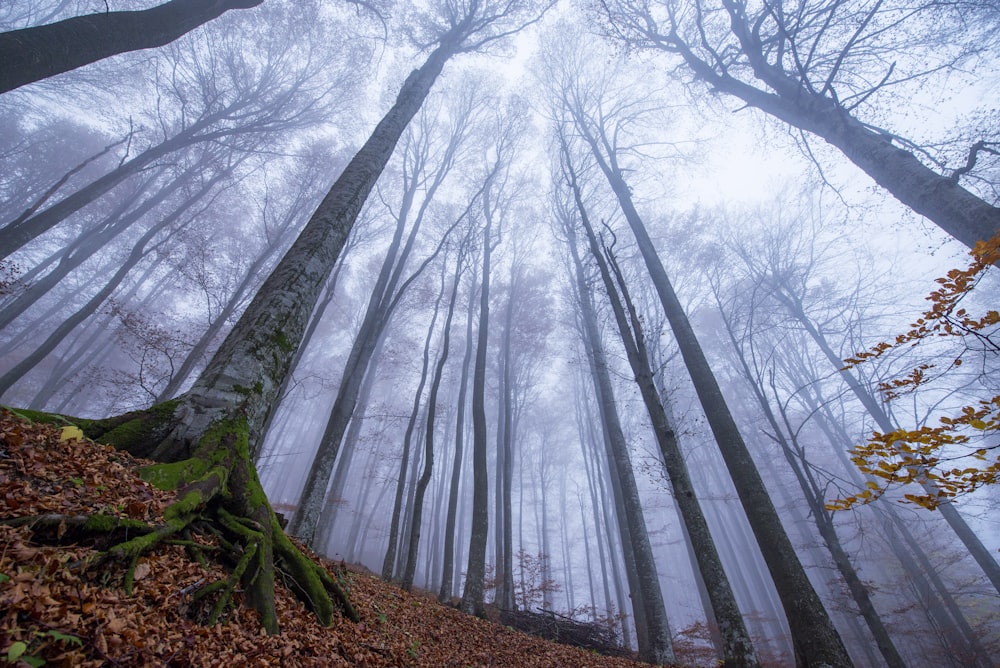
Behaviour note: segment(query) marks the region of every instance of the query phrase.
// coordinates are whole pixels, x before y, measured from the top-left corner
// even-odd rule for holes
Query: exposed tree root
[[[198,600],[218,593],[207,623],[216,624],[232,600],[233,593],[241,586],[269,635],[279,632],[274,593],[276,571],[281,573],[283,581],[326,626],[331,623],[335,605],[352,621],[360,620],[339,582],[287,538],[264,493],[249,455],[246,419],[237,415],[214,423],[195,444],[182,448],[192,454],[185,460],[159,463],[139,471],[144,480],[161,489],[177,492],[177,500],[163,511],[163,522],[154,524],[99,514],[76,517],[50,515],[4,520],[3,524],[28,525],[57,543],[86,537],[108,545],[85,566],[93,567],[111,561],[125,563],[125,588],[130,594],[139,558],[162,544],[184,544],[192,558],[205,563],[205,552],[213,551],[213,557],[225,560],[232,573],[225,581],[215,582],[196,593]],[[37,421],[77,425],[89,437],[136,454],[162,450],[162,439],[173,431],[175,401],[144,411],[99,421],[23,412],[24,416]],[[220,546],[217,550],[192,539],[198,534],[215,536]]]

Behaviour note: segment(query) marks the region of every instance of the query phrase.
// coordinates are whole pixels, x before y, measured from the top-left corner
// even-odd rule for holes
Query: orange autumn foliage
[[[841,510],[876,500],[892,487],[915,482],[923,486],[924,494],[903,494],[906,501],[931,509],[943,500],[970,493],[985,485],[996,484],[1000,478],[1000,444],[960,450],[964,446],[1000,432],[1000,394],[961,408],[955,417],[941,417],[937,426],[923,426],[910,430],[901,428],[886,434],[875,432],[868,442],[851,449],[852,460],[859,469],[878,480],[868,482],[865,489],[827,504],[828,510]],[[933,376],[929,373],[937,365],[920,364],[901,377],[880,384],[879,388],[887,400],[893,400],[934,381],[963,364],[963,355],[974,349],[991,356],[1000,353],[1000,344],[993,340],[1000,317],[998,310],[988,310],[982,315],[973,315],[960,305],[962,300],[979,284],[989,267],[1000,263],[1000,237],[999,233],[987,242],[979,242],[970,253],[973,259],[967,268],[950,270],[945,278],[936,279],[940,286],[927,297],[931,305],[910,327],[906,333],[898,335],[893,342],[882,342],[845,360],[848,369],[878,358],[902,346],[916,346],[935,337],[959,337],[965,344],[965,352],[948,361],[948,366]]]

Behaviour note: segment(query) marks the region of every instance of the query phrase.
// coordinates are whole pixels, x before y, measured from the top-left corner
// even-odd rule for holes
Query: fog
[[[829,651],[804,624],[811,595],[857,666],[989,666],[1000,653],[1000,525],[997,521],[997,276],[989,258],[937,330],[905,334],[936,321],[925,313],[948,271],[970,266],[969,247],[998,231],[997,10],[987,3],[947,6],[838,0],[779,3],[457,1],[265,2],[230,10],[158,48],[128,51],[0,94],[0,400],[4,405],[96,419],[199,394],[226,336],[253,336],[248,314],[279,277],[310,273],[313,287],[279,298],[299,322],[261,338],[278,361],[228,391],[272,397],[249,411],[257,471],[272,506],[313,549],[468,608],[539,609],[614,625],[623,644],[653,662],[711,666],[741,645],[728,620],[740,620],[762,666],[795,665]],[[427,88],[354,218],[333,207],[336,187],[424,76]],[[27,0],[0,5],[0,29],[10,31],[106,11],[102,2]],[[952,432],[910,434],[890,457],[860,454],[876,432],[932,430],[967,415]],[[307,231],[324,224],[344,238],[285,275]],[[107,10],[146,9],[159,3],[122,0]],[[883,341],[887,350],[848,364]]]

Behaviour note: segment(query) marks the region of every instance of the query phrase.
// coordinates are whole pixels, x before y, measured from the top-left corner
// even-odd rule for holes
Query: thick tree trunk
[[[614,192],[637,241],[639,249],[673,332],[696,392],[775,584],[791,629],[798,662],[806,666],[826,664],[835,667],[848,667],[852,665],[842,641],[805,571],[783,526],[712,371],[642,221],[632,202],[630,191],[611,155],[604,156],[597,141],[586,128],[581,127],[594,155]]]
[[[834,99],[805,88],[796,80],[765,62],[763,56],[751,53],[756,47],[750,46],[748,52],[756,77],[775,92],[764,91],[716,70],[693,53],[687,45],[676,43],[675,48],[695,74],[715,89],[734,96],[795,127],[814,134],[840,150],[844,155],[902,203],[934,223],[951,236],[971,248],[979,241],[991,239],[1000,229],[1000,210],[960,186],[956,180],[937,173],[923,164],[913,153],[893,145],[892,138],[867,127]],[[733,18],[734,33],[747,33],[748,29]],[[740,36],[745,47],[750,43]]]
[[[412,252],[428,206],[451,165],[448,161],[439,170],[427,191],[404,243],[403,237],[425,166],[423,153],[416,152],[412,174],[404,179],[404,189],[395,230],[370,298],[364,319],[351,349],[331,412],[309,471],[298,507],[289,527],[291,532],[312,545],[315,541],[317,525],[334,466],[339,457],[342,461],[338,466],[338,473],[348,463],[340,453],[342,443],[356,410],[360,389],[373,355],[377,341],[381,341],[398,304],[408,289],[440,250],[443,239],[436,250],[400,285],[402,276]],[[340,492],[339,484],[332,491]]]
[[[308,223],[269,277],[189,392],[177,400],[154,407],[136,417],[125,416],[109,421],[125,428],[138,421],[138,427],[128,429],[127,449],[165,462],[151,469],[148,477],[159,486],[182,490],[179,501],[168,511],[168,524],[154,535],[155,542],[184,529],[193,521],[208,514],[245,547],[245,558],[255,563],[241,576],[251,604],[260,612],[264,626],[270,633],[279,630],[273,600],[275,563],[279,563],[323,624],[329,622],[334,608],[328,591],[334,592],[351,618],[358,619],[333,578],[305,556],[285,537],[260,485],[254,465],[259,455],[262,428],[273,405],[323,286],[363,204],[390,157],[401,134],[422,103],[455,46],[449,39],[449,46],[436,49],[421,68],[409,75],[396,101],[365,144],[352,159]],[[126,557],[150,547],[150,541],[136,539],[123,545]],[[143,420],[155,423],[150,429],[140,430]]]
[[[256,7],[264,0],[172,0],[161,5],[140,11],[99,12],[44,25],[12,31],[0,34],[0,61],[5,65],[0,71],[0,93],[74,69],[120,53],[163,46],[231,9]]]

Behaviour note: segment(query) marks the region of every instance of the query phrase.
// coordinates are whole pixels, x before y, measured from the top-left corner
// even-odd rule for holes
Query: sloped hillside
[[[0,660],[19,665],[74,666],[354,666],[631,667],[643,665],[537,639],[464,614],[420,595],[410,595],[367,574],[326,565],[341,577],[363,620],[357,624],[338,617],[330,628],[322,628],[291,592],[279,587],[277,605],[283,633],[268,637],[261,632],[255,613],[242,605],[239,590],[228,605],[213,583],[224,582],[231,574],[225,564],[212,559],[221,552],[216,541],[195,535],[185,536],[133,564],[98,561],[100,551],[143,524],[156,525],[172,495],[151,487],[135,473],[145,462],[106,446],[75,438],[74,430],[30,423],[3,409],[0,422]],[[84,524],[83,518],[96,514],[115,519],[99,527]],[[215,610],[221,610],[219,624],[205,624]],[[132,574],[132,595],[126,594],[126,574]]]

